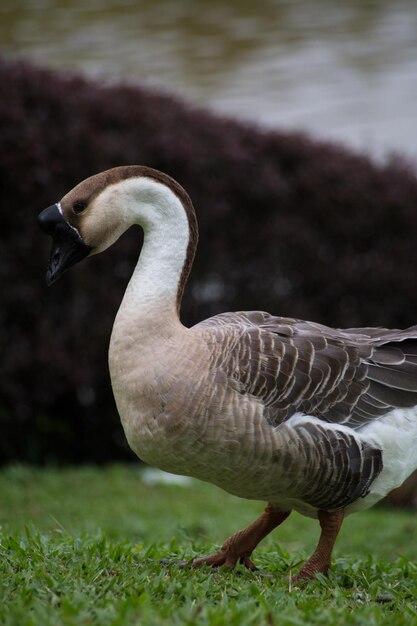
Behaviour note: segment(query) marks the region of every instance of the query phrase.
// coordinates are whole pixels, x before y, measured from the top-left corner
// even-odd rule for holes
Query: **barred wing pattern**
[[[325,510],[333,510],[345,507],[359,498],[367,496],[371,484],[382,469],[382,455],[380,450],[368,444],[342,427],[333,428],[317,421],[297,419],[295,423],[285,423],[278,426],[279,438],[279,447],[277,453],[276,475],[281,481],[283,476],[289,477],[286,489],[286,496],[306,503],[315,508]]]
[[[214,340],[222,349],[216,351],[216,366],[225,370],[228,376],[239,383],[243,392],[263,400],[265,407],[265,416],[271,424],[278,425],[295,413],[302,412],[328,422],[341,423],[355,429],[396,408],[417,405],[417,326],[404,330],[389,330],[380,328],[334,329],[315,323],[273,316],[261,311],[219,314],[201,323],[196,328],[210,328]]]
[[[367,493],[370,485],[382,468],[381,451],[366,443],[357,435],[362,427],[395,409],[417,405],[417,327],[401,330],[389,330],[380,328],[334,329],[315,323],[273,316],[262,311],[220,314],[201,323],[196,328],[203,330],[212,346],[213,366],[225,372],[230,383],[238,386],[241,393],[250,395],[262,402],[265,420],[280,432],[289,450],[285,464],[286,470],[293,475],[298,472],[300,482],[299,493],[309,503],[320,508],[336,508],[344,506]],[[301,413],[318,419],[303,424],[296,422],[290,429],[289,418]]]

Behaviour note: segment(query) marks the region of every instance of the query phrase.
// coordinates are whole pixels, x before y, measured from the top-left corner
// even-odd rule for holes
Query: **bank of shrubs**
[[[417,322],[417,179],[411,167],[398,157],[383,166],[341,147],[310,139],[302,134],[266,131],[191,108],[177,99],[135,86],[107,86],[22,63],[0,61],[0,106],[0,272],[1,288],[0,325],[1,358],[0,365],[0,462],[19,460],[39,462],[104,461],[130,457],[115,409],[107,367],[107,350],[112,322],[140,249],[141,233],[135,228],[106,253],[88,260],[63,276],[51,289],[45,286],[44,277],[50,242],[37,228],[36,215],[85,177],[120,164],[144,164],[168,172],[186,188],[194,201],[200,226],[200,245],[183,305],[183,319],[188,325],[219,311],[260,308],[278,314],[312,319],[337,326],[371,325],[406,326]]]

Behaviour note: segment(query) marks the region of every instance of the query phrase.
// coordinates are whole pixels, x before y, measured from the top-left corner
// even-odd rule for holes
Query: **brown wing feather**
[[[288,460],[291,465],[291,471],[297,478],[294,484],[294,495],[298,498],[319,509],[331,510],[345,507],[359,498],[367,495],[372,482],[382,469],[382,456],[381,451],[357,439],[353,434],[327,427],[318,423],[296,424],[288,436],[291,440],[293,451]],[[286,423],[280,427],[285,429]],[[298,451],[293,450],[295,445]]]
[[[221,314],[199,325],[212,345],[213,367],[223,372],[233,387],[262,401],[264,417],[274,428],[277,443],[275,472],[286,482],[285,496],[301,500],[317,508],[329,510],[342,508],[367,494],[372,482],[380,472],[383,464],[382,451],[366,442],[355,431],[396,407],[417,405],[417,328],[399,332],[382,329],[334,330],[318,324],[271,316],[260,312]],[[298,418],[288,421],[296,413],[319,418],[316,420]],[[344,424],[352,430],[330,424]]]
[[[265,403],[265,416],[271,424],[279,425],[297,412],[315,416],[325,421],[346,424],[356,429],[396,408],[417,405],[417,326],[404,330],[392,330],[380,328],[333,329],[316,323],[277,317],[258,311],[217,315],[197,326],[210,329],[224,348],[217,352],[217,357],[228,376],[240,385],[243,393],[252,394]]]

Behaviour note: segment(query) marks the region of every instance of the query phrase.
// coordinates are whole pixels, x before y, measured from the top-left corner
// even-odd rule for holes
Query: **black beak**
[[[47,208],[38,215],[38,222],[42,230],[52,237],[53,241],[46,274],[46,282],[48,286],[57,280],[64,271],[83,259],[90,254],[92,248],[85,243],[78,231],[67,222],[63,216],[57,204]]]

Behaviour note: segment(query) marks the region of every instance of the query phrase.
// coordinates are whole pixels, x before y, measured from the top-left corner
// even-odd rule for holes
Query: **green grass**
[[[0,624],[7,626],[102,626],[227,625],[234,626],[327,624],[341,626],[346,624],[371,626],[417,624],[417,523],[413,514],[376,509],[349,517],[344,525],[336,547],[334,564],[329,579],[322,577],[302,589],[290,588],[290,576],[313,550],[318,536],[318,523],[294,514],[262,544],[254,556],[260,570],[254,574],[240,567],[233,571],[220,570],[212,574],[208,567],[197,570],[178,569],[178,560],[209,552],[233,532],[251,522],[263,508],[261,503],[238,500],[209,485],[196,482],[187,487],[168,485],[146,485],[141,479],[140,466],[69,469],[37,469],[15,466],[0,471]]]

